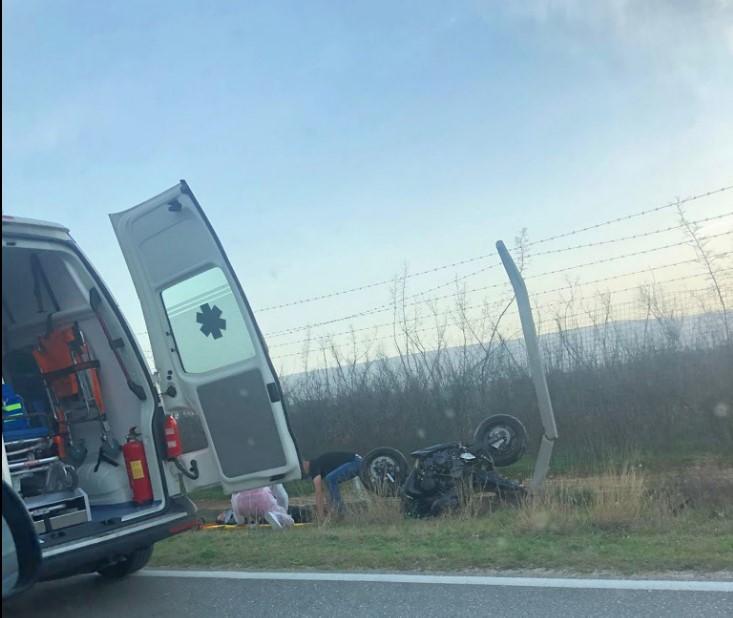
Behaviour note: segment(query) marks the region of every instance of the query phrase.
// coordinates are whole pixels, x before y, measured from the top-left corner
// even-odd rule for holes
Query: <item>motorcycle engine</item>
[[[461,478],[463,474],[465,463],[460,457],[460,449],[456,447],[451,447],[436,452],[425,458],[421,461],[418,474],[421,488],[426,492],[441,491],[448,487],[452,487],[456,480]]]

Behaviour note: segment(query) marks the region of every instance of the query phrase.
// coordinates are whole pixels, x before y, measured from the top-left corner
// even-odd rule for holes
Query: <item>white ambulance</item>
[[[279,382],[244,291],[210,223],[185,181],[129,210],[110,216],[139,297],[160,381],[155,385],[138,343],[114,298],[63,225],[2,215],[3,386],[3,598],[40,580],[96,571],[107,577],[121,577],[145,566],[155,542],[196,526],[195,507],[185,495],[195,489],[219,484],[225,493],[300,478],[299,454],[289,427]]]

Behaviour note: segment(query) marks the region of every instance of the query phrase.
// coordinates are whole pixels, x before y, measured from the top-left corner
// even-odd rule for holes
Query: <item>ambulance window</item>
[[[202,373],[244,361],[255,356],[255,348],[239,306],[223,271],[217,266],[177,283],[163,291],[161,295],[183,369],[189,373]]]

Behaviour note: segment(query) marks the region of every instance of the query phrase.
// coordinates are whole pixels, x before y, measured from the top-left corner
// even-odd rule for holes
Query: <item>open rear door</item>
[[[185,181],[134,208],[110,217],[141,302],[167,412],[184,416],[199,414],[209,447],[183,457],[197,462],[200,476],[189,488],[220,482],[226,493],[300,477],[299,456],[287,420],[280,386],[260,332],[241,286],[210,223]]]

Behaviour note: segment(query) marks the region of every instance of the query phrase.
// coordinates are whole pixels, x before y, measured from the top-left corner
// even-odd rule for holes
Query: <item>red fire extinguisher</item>
[[[123,454],[126,466],[129,481],[132,491],[134,503],[140,505],[148,503],[153,500],[153,494],[151,482],[143,444],[140,438],[141,434],[137,431],[136,427],[132,427],[125,443],[122,447]]]
[[[173,460],[180,456],[183,452],[179,428],[177,421],[173,416],[169,415],[165,417],[165,424],[164,428],[166,443],[166,450],[167,458]]]
[[[183,446],[179,427],[176,419],[172,415],[167,415],[165,419],[164,430],[166,442],[166,457],[173,462],[178,470],[185,476],[190,479],[195,480],[199,478],[199,470],[196,460],[191,460],[188,469],[181,457],[183,453]]]

